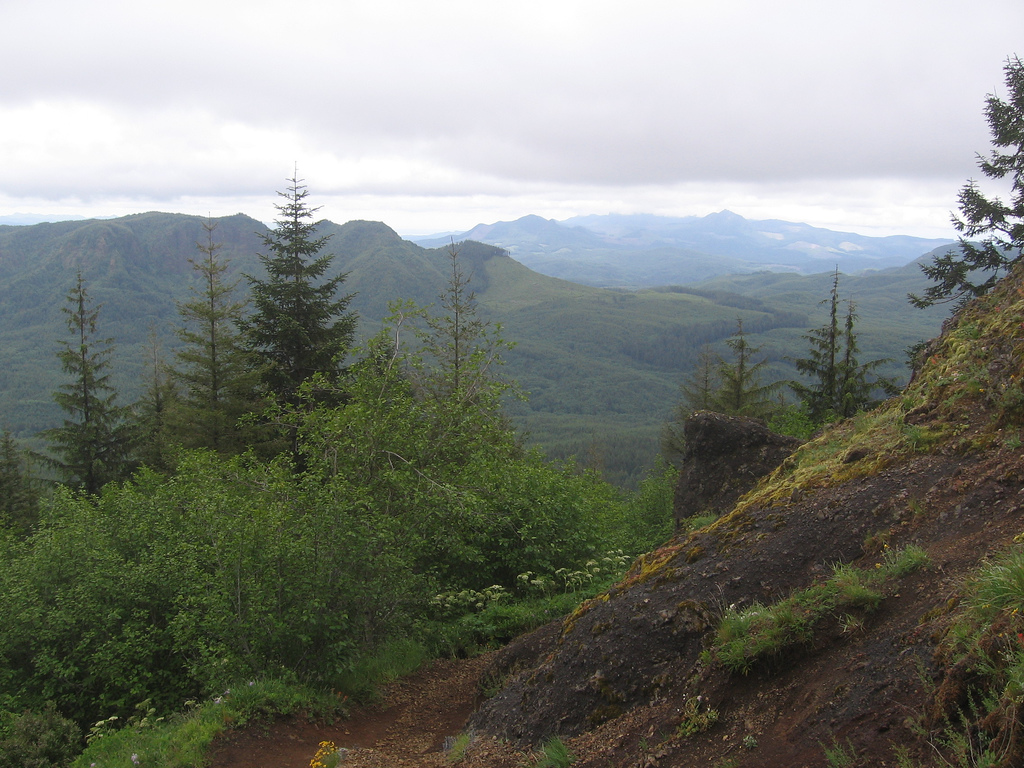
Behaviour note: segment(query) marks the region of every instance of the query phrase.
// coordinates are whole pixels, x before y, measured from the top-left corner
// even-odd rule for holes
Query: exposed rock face
[[[674,511],[676,521],[700,514],[723,514],[731,510],[739,497],[751,489],[760,478],[774,470],[800,444],[799,440],[772,432],[761,421],[699,410],[689,417],[684,426],[685,445],[684,464],[675,492]]]
[[[565,621],[557,635],[546,633],[542,646],[525,652],[514,643],[504,650],[510,661],[496,660],[496,673],[510,672],[514,675],[502,691],[483,705],[470,724],[472,728],[521,744],[536,744],[553,734],[574,735],[593,728],[635,708],[679,698],[698,669],[706,637],[727,605],[769,604],[825,575],[836,562],[849,562],[861,555],[864,538],[901,520],[906,513],[907,497],[921,498],[942,478],[956,472],[957,460],[926,460],[870,478],[858,480],[782,507],[756,508],[731,516],[719,526],[678,536],[659,550],[640,559],[622,582]],[[713,688],[707,680],[696,693],[712,694]],[[535,666],[523,669],[523,659],[533,657]]]

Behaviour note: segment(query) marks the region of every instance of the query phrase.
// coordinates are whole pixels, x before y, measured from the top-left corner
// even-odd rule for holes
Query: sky
[[[457,231],[532,214],[559,220],[579,215],[627,212],[689,217],[728,209],[752,219],[776,218],[869,235],[953,236],[950,215],[963,182],[976,177],[990,194],[1003,192],[979,174],[976,155],[991,149],[984,107],[986,94],[1006,95],[1002,70],[1008,57],[1024,54],[1024,3],[1019,0],[852,0],[631,0],[373,0],[235,1],[0,0],[0,217],[27,213],[59,218],[118,216],[151,210],[217,216],[240,212],[271,223],[288,181],[297,171],[319,216],[340,223],[355,219],[382,221],[403,235]]]

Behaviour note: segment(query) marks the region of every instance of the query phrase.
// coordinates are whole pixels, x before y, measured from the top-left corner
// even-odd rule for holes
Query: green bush
[[[51,701],[39,711],[26,711],[20,714],[4,713],[0,716],[0,768],[63,768],[80,752],[82,745],[82,735],[78,725],[58,713]]]
[[[127,483],[106,485],[98,496],[58,488],[42,506],[38,525],[28,538],[0,537],[0,700],[20,709],[56,701],[62,714],[84,725],[127,721],[141,701],[163,715],[251,680],[283,679],[365,696],[369,685],[419,664],[423,647],[472,652],[569,611],[581,597],[619,574],[636,549],[655,545],[671,532],[671,471],[661,466],[629,500],[592,473],[550,463],[523,447],[501,412],[501,399],[508,388],[489,377],[493,359],[475,348],[455,366],[434,342],[432,357],[410,353],[391,335],[371,341],[335,399],[306,387],[306,401],[274,411],[275,418],[297,429],[300,471],[290,455],[266,462],[250,454],[226,458],[210,452],[181,450],[167,475],[142,469]],[[441,593],[473,601],[441,611],[430,600]],[[479,608],[489,591],[515,598]]]

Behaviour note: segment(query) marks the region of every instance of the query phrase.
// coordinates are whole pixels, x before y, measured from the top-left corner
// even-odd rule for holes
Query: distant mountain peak
[[[748,220],[744,217],[727,209],[723,209],[720,211],[708,214],[702,218],[713,220],[744,221],[744,222]]]
[[[726,208],[703,216],[669,217],[646,214],[587,215],[558,221],[531,214],[510,222],[479,225],[456,239],[471,239],[505,248],[514,258],[534,270],[551,276],[600,287],[642,287],[693,283],[719,274],[764,271],[818,273],[837,266],[845,273],[904,266],[925,253],[954,241],[903,236],[875,237],[835,231],[782,220],[751,220]],[[436,248],[449,238],[415,238],[420,245]]]

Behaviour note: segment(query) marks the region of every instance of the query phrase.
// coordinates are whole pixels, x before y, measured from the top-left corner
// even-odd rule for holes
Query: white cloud
[[[16,2],[0,8],[0,24],[13,33],[0,49],[0,203],[0,214],[33,206],[45,213],[78,199],[78,212],[96,216],[125,213],[129,204],[165,209],[191,201],[218,209],[264,195],[268,209],[296,161],[314,196],[383,218],[397,228],[453,229],[498,215],[563,215],[620,210],[692,213],[728,207],[746,215],[785,218],[803,210],[822,226],[945,229],[959,184],[975,172],[974,153],[988,147],[983,95],[1002,87],[1002,64],[1018,44],[1024,9],[1018,0],[982,0],[968,8],[948,0],[867,0],[854,4],[745,0],[615,3],[603,0],[497,3],[376,0],[314,1],[292,6],[278,2]]]

